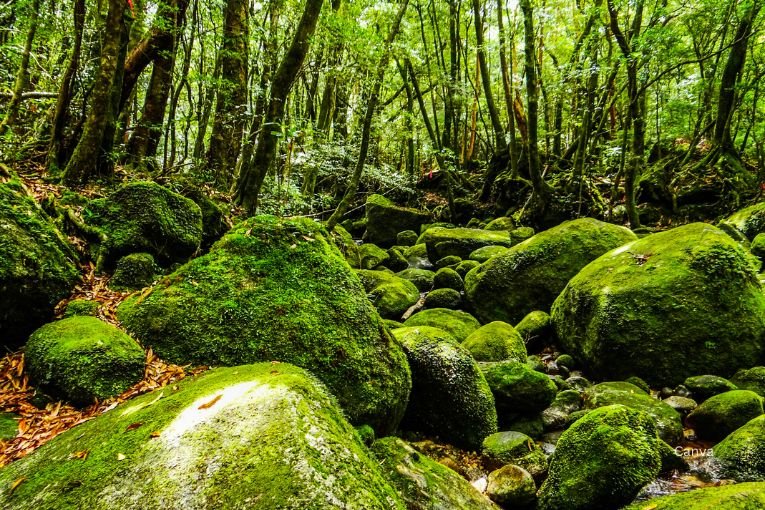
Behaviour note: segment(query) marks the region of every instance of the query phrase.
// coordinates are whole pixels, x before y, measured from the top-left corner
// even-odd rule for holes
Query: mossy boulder
[[[436,272],[434,278],[434,288],[449,288],[461,292],[464,288],[464,283],[461,276],[455,270],[448,267],[443,267]]]
[[[752,242],[750,246],[750,250],[752,254],[759,258],[761,261],[765,260],[765,233],[761,233],[756,235]]]
[[[429,270],[433,268],[433,264],[428,258],[426,244],[415,244],[415,245],[405,249],[402,253],[409,263],[410,268],[425,269]]]
[[[462,344],[473,356],[478,361],[495,361],[512,360],[522,362],[526,361],[527,354],[524,341],[511,325],[500,321],[496,321],[480,327],[469,335]]]
[[[201,248],[208,249],[213,243],[219,239],[231,228],[231,224],[227,216],[223,205],[210,198],[209,193],[201,188],[193,186],[184,186],[177,191],[185,197],[190,199],[199,206],[202,218],[202,233]]]
[[[511,248],[507,253],[492,258],[467,274],[465,280],[466,294],[479,319],[485,322],[499,320],[515,324],[531,311],[549,309],[555,299],[571,278],[590,262],[608,251],[636,239],[635,235],[626,228],[601,222],[590,218],[584,218],[567,222],[539,234]]]
[[[336,225],[334,229],[331,233],[331,239],[343,255],[351,268],[360,269],[362,264],[362,258],[359,246],[348,231],[340,225]]]
[[[464,281],[464,278],[468,272],[480,265],[480,263],[476,261],[472,260],[464,260],[456,265],[454,269]]]
[[[683,429],[681,421],[681,415],[669,405],[653,397],[635,385],[627,382],[619,381],[617,382],[606,382],[594,385],[587,389],[584,394],[585,407],[591,409],[618,404],[644,412],[652,418],[656,425],[656,429],[663,440],[672,445],[678,444],[683,436]]]
[[[394,437],[390,437],[376,441],[371,448],[373,454],[380,461],[379,468],[383,475],[398,492],[405,503],[407,510],[431,510],[435,508],[451,509],[496,510],[496,506],[456,472],[418,452],[404,441]]]
[[[541,413],[544,429],[548,431],[560,430],[573,423],[575,414],[582,412],[582,398],[579,392],[573,389],[560,391],[556,394],[554,399],[546,409]]]
[[[487,481],[487,487],[486,492],[490,499],[505,508],[512,508],[516,509],[533,508],[536,498],[536,485],[532,476],[527,470],[513,464],[509,464],[488,474]]]
[[[765,415],[761,415],[749,421],[726,437],[712,449],[713,458],[720,470],[720,476],[734,479],[739,482],[752,481],[765,481]]]
[[[459,256],[455,255],[449,255],[437,260],[434,265],[437,269],[445,268],[454,269],[463,260]]]
[[[497,431],[497,415],[491,391],[481,371],[467,350],[460,346],[454,338],[442,330],[431,326],[397,328],[393,333],[404,347],[412,373],[412,391],[402,426],[406,430],[413,430],[435,435],[447,442],[466,448],[478,448],[484,438]]]
[[[469,254],[469,259],[481,263],[483,263],[492,258],[507,252],[509,248],[506,246],[499,246],[491,245],[479,248],[475,250]]]
[[[87,224],[98,229],[106,236],[106,240],[100,245],[99,256],[103,264],[110,266],[122,256],[132,253],[145,252],[150,253],[163,263],[186,260],[199,249],[203,237],[202,216],[200,208],[194,201],[153,182],[133,182],[121,186],[107,197],[90,201],[83,214]]]
[[[528,471],[535,478],[541,477],[547,470],[547,458],[541,448],[534,442],[532,438],[520,432],[514,431],[501,431],[493,434],[485,438],[481,446],[481,452],[486,458],[490,467],[499,467],[510,464],[518,465]]]
[[[369,298],[376,307],[378,312],[383,318],[399,320],[404,312],[418,301],[420,294],[416,286],[411,282],[386,271],[359,270],[357,273],[363,284]]]
[[[592,411],[581,417],[561,435],[549,464],[549,475],[540,489],[538,509],[543,510],[581,510],[597,508],[618,508],[632,501],[642,487],[655,479],[661,470],[660,440],[657,435],[653,420],[646,413],[619,405],[612,405]]]
[[[709,398],[695,409],[687,418],[687,422],[695,431],[700,438],[708,440],[718,441],[756,417],[763,414],[763,407],[762,398],[754,392],[747,390],[732,390]]]
[[[148,253],[134,253],[122,257],[117,263],[115,271],[109,282],[109,286],[115,289],[134,290],[143,288],[151,285],[158,270],[158,268],[152,255]]]
[[[118,308],[118,316],[127,330],[165,360],[182,364],[235,365],[272,360],[292,363],[310,370],[329,387],[354,423],[371,425],[379,435],[392,431],[403,414],[410,386],[410,376],[404,353],[385,328],[380,317],[367,297],[362,283],[335,246],[328,242],[328,235],[321,225],[306,218],[282,219],[271,216],[259,216],[240,223],[215,244],[209,253],[193,260],[159,281],[150,291],[129,298]]]
[[[515,325],[516,330],[522,338],[527,346],[532,347],[537,347],[547,343],[554,337],[555,332],[550,315],[546,312],[540,310],[536,310],[528,313],[520,322]]]
[[[499,217],[492,220],[484,227],[485,230],[494,231],[509,231],[513,230],[517,227],[515,220],[511,217]]]
[[[433,286],[435,272],[425,269],[410,268],[399,272],[395,275],[413,283],[420,292],[425,292],[430,290]]]
[[[524,363],[516,361],[501,361],[503,362],[484,363],[480,365],[489,386],[494,396],[498,413],[504,417],[520,414],[540,412],[550,405],[556,395],[557,389],[554,382],[545,374],[534,370]]]
[[[404,326],[408,327],[419,326],[430,326],[444,330],[461,343],[472,333],[480,327],[480,324],[473,316],[466,312],[441,308],[434,308],[421,311],[412,315],[404,322]]]
[[[739,389],[744,389],[753,391],[759,395],[765,397],[765,367],[761,366],[757,366],[749,369],[742,369],[736,372],[731,379],[731,383],[735,385]]]
[[[370,270],[384,264],[388,260],[389,256],[388,252],[374,244],[370,243],[364,243],[358,248],[359,250],[360,268]]]
[[[713,396],[729,391],[738,389],[738,387],[730,381],[722,377],[713,375],[701,375],[688,377],[682,384],[692,393],[695,400],[701,402]]]
[[[695,223],[651,235],[607,253],[590,264],[571,280],[552,307],[552,316],[562,348],[574,356],[593,376],[608,379],[623,379],[632,375],[640,376],[653,386],[673,386],[696,374],[710,374],[728,377],[741,367],[750,367],[762,359],[765,328],[765,298],[755,272],[759,262],[722,231],[708,224]]]
[[[288,364],[261,364],[215,369],[130,401],[53,439],[35,452],[0,471],[0,507],[20,510],[41,508],[60,509],[232,508],[255,507],[266,510],[353,508],[358,509],[402,509],[406,508],[325,388],[309,373]],[[13,482],[21,478],[25,481],[13,490]],[[74,457],[74,452],[85,452],[86,456]]]
[[[405,230],[396,234],[396,245],[409,247],[415,245],[419,236],[418,233],[413,230]]]
[[[756,510],[765,507],[765,483],[741,483],[743,484],[726,485],[697,489],[687,492],[677,493],[640,502],[628,506],[623,510],[710,510],[714,509],[735,510]]]
[[[0,346],[13,349],[23,343],[31,332],[42,324],[52,319],[55,305],[69,294],[79,278],[75,254],[63,236],[27,192],[19,179],[15,177],[4,179],[0,173]]]
[[[365,240],[381,246],[389,246],[396,243],[398,233],[406,230],[419,231],[421,225],[429,223],[432,219],[430,213],[416,209],[399,206],[381,195],[373,194],[368,197],[365,205],[366,223]]]
[[[462,306],[462,297],[459,291],[449,288],[438,288],[429,292],[425,298],[424,303],[425,308],[442,308],[456,310]]]
[[[407,259],[403,255],[401,251],[397,248],[390,248],[387,253],[388,253],[388,258],[382,265],[387,268],[395,272],[401,271],[407,269],[409,266]]]
[[[724,222],[734,227],[743,234],[751,241],[759,234],[765,232],[765,202],[761,202],[754,205],[741,209],[724,220]]]
[[[130,337],[115,327],[94,317],[81,316],[64,319],[44,325],[32,334],[25,348],[25,364],[32,384],[52,395],[80,405],[92,404],[96,399],[102,400],[118,395],[143,378],[145,355],[140,346]]]
[[[94,300],[80,299],[76,299],[67,303],[67,304],[62,317],[67,318],[77,316],[96,316],[101,304],[100,302]]]
[[[426,243],[429,259],[435,262],[447,256],[456,256],[466,260],[472,252],[479,248],[486,246],[511,246],[513,242],[508,231],[488,231],[480,229],[462,228],[451,228],[435,227],[427,229],[420,237],[417,243]]]

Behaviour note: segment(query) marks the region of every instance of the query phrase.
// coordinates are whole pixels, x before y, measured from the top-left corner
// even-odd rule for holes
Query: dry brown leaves
[[[107,285],[110,277],[106,275],[97,275],[95,272],[95,265],[91,262],[83,267],[82,281],[74,289],[72,295],[58,303],[55,309],[56,316],[59,317],[63,314],[67,304],[72,300],[81,299],[98,301],[100,304],[97,314],[98,317],[107,322],[119,326],[119,323],[116,317],[116,309],[131,293],[112,290]]]

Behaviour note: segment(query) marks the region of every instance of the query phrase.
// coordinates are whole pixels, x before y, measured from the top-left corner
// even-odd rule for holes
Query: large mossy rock
[[[618,404],[642,411],[649,415],[655,422],[656,429],[663,440],[672,445],[678,444],[683,436],[682,417],[677,411],[666,403],[653,397],[632,383],[617,381],[619,382],[606,382],[594,385],[586,389],[584,395],[585,408],[591,409]]]
[[[205,255],[195,259],[161,280],[149,292],[129,298],[118,308],[118,315],[126,329],[165,360],[183,364],[236,365],[260,361],[284,361],[308,369],[326,383],[355,424],[371,424],[380,435],[393,431],[403,414],[411,384],[406,358],[400,346],[388,333],[358,279],[337,249],[327,239],[326,229],[309,219],[282,220],[271,216],[258,216],[237,225]]]
[[[748,390],[732,390],[709,398],[691,412],[686,421],[694,430],[699,438],[707,440],[719,441],[754,418],[763,414],[763,405],[762,398],[757,394]]]
[[[68,318],[44,325],[32,334],[25,348],[25,364],[31,383],[48,393],[76,404],[88,405],[95,401],[117,396],[142,379],[144,373],[145,357],[144,351],[134,340],[114,326],[94,317],[83,316]]]
[[[366,221],[366,232],[364,236],[366,241],[383,246],[390,246],[396,243],[398,233],[406,230],[419,231],[421,226],[432,221],[431,215],[425,211],[399,206],[381,195],[374,194],[368,197],[365,205]]]
[[[132,182],[122,186],[107,197],[90,201],[84,213],[85,222],[103,232],[107,239],[101,244],[99,255],[103,264],[110,266],[121,257],[130,253],[145,252],[150,253],[163,263],[185,260],[195,253],[203,240],[202,214],[200,208],[194,201],[153,182]]]
[[[358,270],[357,272],[363,284],[369,298],[376,307],[378,312],[383,318],[399,320],[403,313],[418,301],[420,293],[416,286],[410,281],[386,271]]]
[[[55,305],[68,295],[78,280],[79,274],[75,264],[75,254],[62,235],[27,193],[20,181],[16,178],[3,179],[0,173],[0,346],[13,349],[24,342],[30,333],[42,324],[52,319]]]
[[[460,343],[465,341],[467,337],[479,328],[480,324],[473,316],[466,312],[457,310],[452,310],[444,308],[433,308],[431,309],[423,310],[410,316],[404,323],[405,327],[424,326],[428,326],[438,328],[448,333]]]
[[[480,327],[469,335],[462,344],[473,356],[478,361],[495,361],[512,360],[522,362],[526,362],[527,352],[523,339],[510,324],[499,321],[495,321]]]
[[[545,374],[534,370],[524,363],[516,361],[503,361],[495,363],[482,363],[480,366],[494,396],[498,413],[505,419],[520,414],[531,414],[540,412],[549,406],[555,398],[557,390],[555,383]]]
[[[487,246],[499,246],[510,247],[515,242],[508,231],[488,231],[480,229],[434,227],[426,230],[420,237],[417,243],[426,243],[428,256],[431,261],[437,261],[448,256],[456,256],[467,260],[471,253],[480,248]]]
[[[432,327],[423,326],[394,329],[394,334],[404,347],[412,373],[412,389],[410,399],[402,425],[402,429],[418,431],[437,436],[447,442],[466,448],[478,448],[484,438],[497,431],[497,415],[491,391],[482,373],[468,351],[459,345],[454,338],[442,330]]]
[[[765,483],[744,483],[739,484],[710,487],[669,495],[640,502],[628,506],[623,510],[758,510],[765,507]]]
[[[531,437],[523,433],[515,431],[504,431],[495,433],[485,438],[482,444],[481,453],[487,460],[490,467],[499,467],[510,464],[518,465],[530,473],[536,478],[542,478],[547,471],[548,460],[541,447],[536,444]]]
[[[765,415],[761,415],[749,421],[726,437],[713,448],[713,459],[720,469],[720,476],[734,479],[739,482],[750,481],[765,481]]]
[[[543,510],[579,510],[607,508],[618,508],[634,499],[641,488],[656,478],[661,468],[661,441],[657,435],[653,420],[645,413],[618,405],[613,405],[591,411],[578,420],[561,435],[550,461],[548,477],[540,489],[538,509]]]
[[[696,223],[651,235],[612,251],[595,260],[573,278],[553,306],[552,317],[562,348],[578,359],[593,376],[608,379],[624,379],[635,374],[655,386],[673,386],[694,375],[709,374],[728,377],[741,367],[752,367],[762,358],[765,327],[765,298],[755,272],[760,263],[722,231],[708,224]]]
[[[740,210],[725,219],[723,223],[732,226],[745,235],[751,241],[759,234],[765,232],[765,202],[762,202]]]
[[[458,509],[483,510],[497,510],[496,506],[460,475],[447,467],[426,457],[398,438],[390,437],[376,441],[371,448],[373,454],[380,462],[380,469],[385,477],[393,485],[404,500],[407,510]]]
[[[628,229],[589,218],[585,218],[562,223],[556,227],[540,233],[513,247],[504,254],[492,258],[467,274],[465,281],[467,296],[479,319],[484,322],[499,320],[514,324],[522,320],[527,313],[536,310],[547,310],[572,277],[593,260],[612,249],[636,239],[635,235]]]
[[[323,386],[307,372],[287,364],[262,364],[216,369],[132,400],[53,439],[38,450],[0,471],[0,507],[19,509],[164,509],[258,508],[265,510],[350,508],[355,509],[401,509],[405,507]],[[24,478],[24,482],[13,490],[14,481]]]
[[[735,385],[737,389],[744,389],[753,391],[759,395],[765,397],[765,367],[761,366],[756,366],[748,369],[742,369],[736,372],[731,379],[731,384]]]

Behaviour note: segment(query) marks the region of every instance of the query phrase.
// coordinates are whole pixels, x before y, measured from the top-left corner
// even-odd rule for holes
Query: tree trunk
[[[307,0],[304,11],[297,28],[291,44],[277,70],[270,88],[270,99],[263,126],[258,137],[258,144],[251,164],[243,165],[237,182],[235,202],[245,208],[249,214],[254,214],[257,208],[260,188],[275,158],[278,139],[285,109],[286,100],[310,48],[311,38],[315,31],[323,2],[323,0]]]

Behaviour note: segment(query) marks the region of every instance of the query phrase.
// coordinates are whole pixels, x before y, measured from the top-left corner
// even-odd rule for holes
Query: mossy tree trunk
[[[112,111],[113,92],[123,37],[132,19],[126,2],[122,0],[108,0],[108,11],[103,29],[103,38],[99,66],[90,100],[91,107],[84,124],[82,134],[64,171],[64,181],[70,185],[79,185],[87,182],[97,175],[97,162],[103,157],[101,153],[106,130]]]
[[[295,81],[310,48],[311,39],[315,31],[324,0],[308,0],[290,46],[276,72],[270,88],[270,100],[258,138],[258,143],[254,156],[249,164],[243,164],[236,185],[235,202],[243,207],[252,215],[256,210],[258,205],[258,196],[263,182],[276,156],[278,140],[280,135],[287,97]]]

